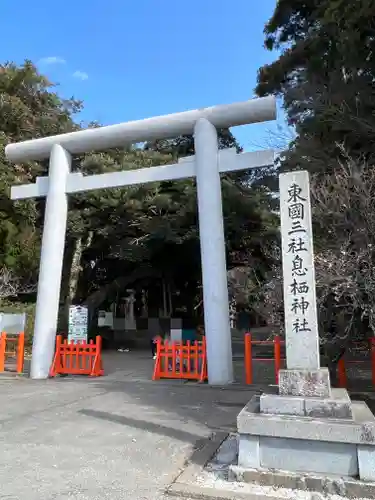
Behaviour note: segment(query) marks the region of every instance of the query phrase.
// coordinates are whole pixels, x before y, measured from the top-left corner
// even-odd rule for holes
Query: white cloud
[[[39,64],[49,65],[56,64],[65,64],[66,62],[66,60],[64,58],[56,56],[48,56],[50,57],[45,57],[39,60]]]
[[[73,77],[79,79],[83,81],[88,79],[89,77],[87,73],[79,70],[78,70],[73,73]]]

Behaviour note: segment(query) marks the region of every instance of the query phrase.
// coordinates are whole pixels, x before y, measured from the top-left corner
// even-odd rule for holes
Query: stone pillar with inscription
[[[304,171],[280,174],[280,202],[284,303],[285,319],[285,334],[287,366],[287,370],[280,370],[279,377],[279,390],[281,395],[302,396],[330,397],[331,392],[328,368],[320,368],[320,359],[315,280],[313,240],[309,180],[308,172]]]
[[[375,481],[375,419],[365,402],[352,402],[346,389],[331,389],[328,369],[320,367],[320,357],[315,282],[313,240],[309,181],[308,171],[296,171],[280,175],[280,200],[286,353],[286,368],[279,371],[279,385],[258,396],[254,396],[238,416],[239,451],[237,468],[233,467],[233,472],[251,469],[252,480],[256,481],[268,469],[270,475],[276,469],[304,475],[308,473],[344,477],[358,477],[362,480]],[[274,485],[278,481],[273,477]]]

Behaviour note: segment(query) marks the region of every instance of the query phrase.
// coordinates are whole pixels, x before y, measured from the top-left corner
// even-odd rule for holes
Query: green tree
[[[80,110],[81,103],[73,99],[63,100],[52,90],[54,86],[37,69],[29,60],[19,66],[10,62],[0,65],[0,266],[10,272],[18,283],[26,285],[36,281],[40,241],[40,223],[42,203],[32,200],[14,202],[10,200],[10,187],[16,183],[33,181],[39,175],[46,171],[46,164],[34,162],[12,165],[5,159],[4,148],[8,143],[71,131],[78,128],[71,117]]]
[[[358,0],[351,2],[340,0],[279,0],[272,17],[265,27],[265,45],[270,50],[277,50],[280,54],[276,61],[259,69],[257,92],[260,96],[275,94],[281,97],[289,124],[295,128],[296,136],[284,153],[280,168],[287,170],[298,168],[309,170],[312,174],[312,193],[316,269],[321,339],[330,365],[336,363],[351,340],[374,332],[371,270],[374,262],[373,250],[372,203],[373,177],[369,169],[373,168],[375,157],[373,145],[375,137],[375,95],[373,89],[375,74],[375,34],[374,25],[375,5],[372,0]],[[276,267],[267,296],[274,311],[280,311],[280,295],[272,292],[281,286],[281,274]]]
[[[275,62],[260,68],[256,90],[259,96],[274,94],[281,95],[289,123],[296,128],[297,136],[286,156],[284,167],[299,167],[317,171],[326,171],[335,166],[336,157],[341,157],[342,145],[351,156],[363,158],[371,164],[374,160],[374,151],[371,145],[375,138],[375,126],[373,112],[375,101],[373,86],[375,74],[375,42],[373,20],[375,13],[375,3],[371,0],[358,0],[351,2],[344,0],[279,0],[272,17],[265,27],[265,46],[270,50],[277,50],[282,52]]]
[[[193,135],[184,135],[171,139],[164,139],[152,141],[145,144],[145,149],[157,151],[164,154],[172,155],[173,158],[177,159],[181,157],[194,155],[194,139]],[[235,148],[239,152],[243,150],[229,129],[218,129],[218,140],[220,149],[231,148]]]

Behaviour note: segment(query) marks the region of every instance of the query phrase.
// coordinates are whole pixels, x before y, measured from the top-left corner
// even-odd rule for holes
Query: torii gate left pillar
[[[68,198],[65,188],[71,165],[71,155],[61,146],[55,143],[51,150],[48,181],[48,191],[46,202],[40,261],[34,331],[31,370],[31,378],[38,379],[47,378],[53,357],[58,317],[60,292],[68,210]]]
[[[271,151],[237,155],[229,150],[230,156],[224,154],[221,165],[216,129],[274,119],[276,115],[275,99],[269,97],[228,105],[208,108],[105,127],[38,139],[6,146],[6,156],[13,161],[23,161],[50,158],[48,178],[38,178],[35,185],[15,186],[12,190],[12,199],[18,199],[40,196],[47,196],[40,266],[31,369],[31,378],[36,379],[47,379],[52,361],[57,323],[68,205],[67,194],[93,189],[124,186],[154,181],[177,179],[193,176],[197,178],[199,223],[201,250],[205,327],[206,333],[209,383],[216,385],[225,385],[233,382],[233,374],[225,250],[220,179],[220,172],[270,165],[273,161]],[[172,137],[195,133],[195,158],[173,165],[84,177],[79,174],[70,174],[71,154],[122,146],[129,143]],[[252,164],[245,164],[252,155]]]

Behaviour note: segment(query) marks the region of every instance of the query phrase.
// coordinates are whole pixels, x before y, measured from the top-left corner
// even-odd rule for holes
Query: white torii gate
[[[109,126],[42,138],[9,145],[5,148],[6,157],[14,162],[49,159],[49,176],[37,178],[35,184],[12,186],[11,199],[46,197],[46,204],[40,263],[31,370],[31,379],[47,379],[52,361],[57,323],[68,206],[68,194],[98,189],[133,185],[157,181],[170,180],[196,176],[201,254],[205,328],[207,346],[209,384],[224,385],[233,382],[233,370],[229,313],[224,231],[223,224],[220,173],[273,165],[274,157],[273,151],[264,151],[236,154],[235,150],[218,151],[218,141],[216,129],[272,120],[276,119],[276,102],[272,96],[243,102],[206,108]],[[128,144],[194,133],[195,156],[182,159],[178,164],[88,176],[71,172],[71,155],[123,146]]]

